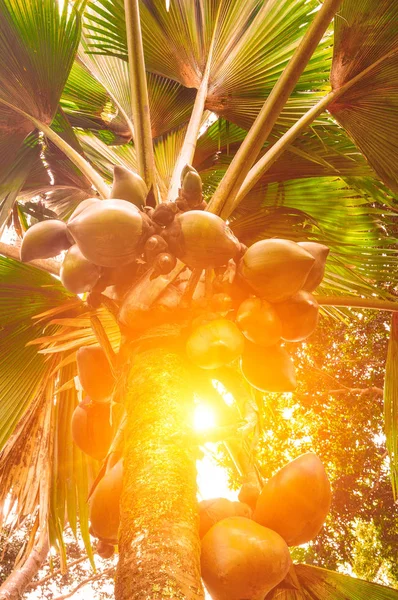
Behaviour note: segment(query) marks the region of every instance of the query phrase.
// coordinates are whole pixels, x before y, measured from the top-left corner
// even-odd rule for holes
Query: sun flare
[[[212,429],[216,426],[216,421],[215,414],[211,407],[205,404],[200,403],[195,407],[194,416],[194,427],[195,431],[202,432]]]

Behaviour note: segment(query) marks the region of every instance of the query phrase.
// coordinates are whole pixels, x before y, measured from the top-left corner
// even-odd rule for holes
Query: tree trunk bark
[[[22,596],[25,590],[39,570],[48,555],[49,547],[47,540],[41,540],[32,550],[22,567],[17,570],[13,570],[9,576],[0,587],[0,600],[19,600]]]
[[[116,580],[115,600],[204,600],[200,574],[200,543],[198,533],[196,470],[196,448],[187,441],[187,433],[192,426],[193,404],[193,393],[182,357],[177,352],[162,348],[146,350],[134,356],[133,365],[128,378],[126,398],[127,422],[125,437],[124,484],[121,506],[121,521],[119,533],[119,548],[120,554]]]

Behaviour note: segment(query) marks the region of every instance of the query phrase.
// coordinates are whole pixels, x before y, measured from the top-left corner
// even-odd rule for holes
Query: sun
[[[194,427],[195,431],[200,432],[204,432],[213,429],[216,425],[216,419],[214,411],[210,406],[204,403],[198,403],[194,411]]]

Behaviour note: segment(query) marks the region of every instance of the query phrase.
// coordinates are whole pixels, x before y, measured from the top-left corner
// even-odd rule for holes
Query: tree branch
[[[59,568],[43,578],[35,582],[30,583],[27,587],[27,591],[30,591],[39,587],[55,577],[60,574],[63,575],[63,569]],[[83,556],[73,561],[67,565],[68,569],[87,560],[89,560],[89,556]]]
[[[29,264],[44,271],[48,272],[55,275],[59,275],[60,271],[60,263],[51,259],[41,260],[32,260]],[[20,251],[18,247],[7,244],[0,242],[0,255],[20,261]]]
[[[66,594],[57,597],[53,600],[65,600],[71,597],[80,589],[89,583],[99,580],[105,576],[112,577],[115,571],[115,567],[111,567],[96,575],[86,579],[79,583],[76,587]]]
[[[43,536],[39,540],[37,544],[32,550],[22,567],[17,570],[13,570],[10,575],[0,587],[0,600],[19,600],[22,596],[25,590],[33,578],[35,576],[48,555],[49,547],[47,539]]]

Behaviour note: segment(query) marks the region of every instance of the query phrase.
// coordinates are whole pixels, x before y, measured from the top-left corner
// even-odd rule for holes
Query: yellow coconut
[[[61,266],[60,275],[61,282],[67,290],[73,293],[78,294],[91,291],[99,280],[101,273],[101,268],[87,260],[83,255],[75,243],[68,251],[65,256]]]
[[[210,528],[218,522],[226,518],[236,516],[251,518],[252,512],[250,506],[241,502],[231,501],[225,498],[215,498],[213,499],[205,500],[199,503],[199,511],[200,525],[199,532],[200,538],[203,538]]]
[[[249,519],[242,517],[230,517],[215,524],[202,539],[201,554],[201,573],[205,584],[213,600],[263,600],[269,592],[281,582],[287,574],[291,565],[291,560],[288,548],[284,540],[276,532],[261,526]]]
[[[107,401],[111,395],[113,390],[115,381],[106,356],[100,345],[94,345],[92,346],[85,346],[78,349],[76,360],[79,379],[84,390],[93,401],[100,402]]]
[[[114,199],[116,200],[104,200],[89,207],[68,223],[68,229],[75,240],[85,258],[94,264],[106,267],[116,267],[132,263],[141,251],[149,229],[148,223],[143,217],[143,213],[133,204],[124,200]]]
[[[97,544],[96,551],[99,556],[104,559],[108,559],[112,557],[114,554],[114,545],[99,540]]]
[[[245,345],[243,336],[236,324],[229,320],[220,318],[201,325],[196,329],[193,332],[187,340],[186,349],[189,359],[196,365],[204,369],[215,369],[226,365],[237,359],[243,352]]]
[[[314,257],[302,247],[292,241],[281,239],[270,239],[260,241],[250,246],[243,256],[239,264],[239,274],[250,286],[258,296],[272,303],[281,302],[287,299],[301,289],[315,261]]]
[[[20,251],[21,262],[28,262],[37,259],[43,259],[57,256],[61,251],[69,248],[72,245],[67,236],[67,226],[63,221],[57,220],[48,220],[37,223],[29,228],[24,235]]]
[[[273,305],[266,301],[256,297],[252,297],[243,301],[239,307],[236,316],[236,322],[239,327],[247,339],[254,343],[264,347],[273,346],[279,342],[282,334],[282,325],[277,313]]]
[[[111,408],[109,402],[104,403],[92,402],[88,396],[76,408],[72,416],[71,426],[73,439],[76,445],[86,454],[98,460],[103,460],[107,454],[115,432],[118,422],[123,411],[122,405],[115,405],[112,409],[112,424],[111,421]]]
[[[145,201],[148,194],[148,189],[143,179],[136,173],[122,166],[114,166],[114,177],[113,184],[110,195],[110,198],[125,200],[140,208],[141,208],[145,205]]]
[[[266,483],[259,496],[253,518],[262,525],[270,528],[279,533],[289,546],[297,546],[308,542],[316,537],[325,522],[331,503],[331,495],[330,484],[322,462],[315,453],[306,453],[289,463],[280,470]]]
[[[311,335],[316,328],[318,322],[319,310],[318,304],[314,296],[307,291],[301,290],[295,294],[285,302],[275,305],[275,309],[282,324],[282,338],[287,341],[296,342],[302,341]]]
[[[120,518],[120,500],[122,491],[123,475],[123,459],[120,459],[115,465],[108,469],[103,477],[98,483],[90,499],[89,514],[92,531],[95,536],[108,543],[117,543]]]
[[[253,344],[246,344],[245,351],[242,356],[241,361],[241,371],[247,381],[255,388],[263,392],[293,392],[297,385],[294,364],[287,350],[277,345],[268,348],[264,348]]]

